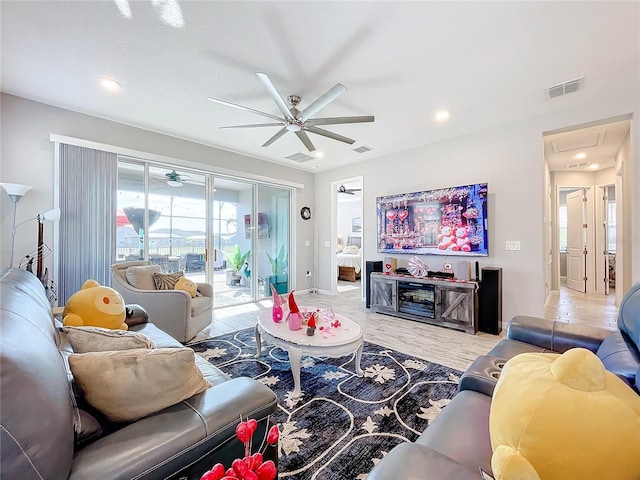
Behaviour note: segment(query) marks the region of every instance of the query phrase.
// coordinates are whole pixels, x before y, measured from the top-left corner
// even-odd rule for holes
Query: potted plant
[[[286,272],[288,265],[287,257],[284,244],[280,248],[277,256],[273,257],[267,253],[266,254],[271,265],[272,274],[269,278],[269,283],[274,285],[278,293],[283,294],[288,292],[288,277]]]
[[[239,245],[235,245],[234,250],[230,253],[223,250],[223,254],[231,269],[227,271],[227,276],[226,280],[228,285],[240,285],[241,277],[240,270],[244,265],[250,253],[250,250],[244,253],[241,252]]]

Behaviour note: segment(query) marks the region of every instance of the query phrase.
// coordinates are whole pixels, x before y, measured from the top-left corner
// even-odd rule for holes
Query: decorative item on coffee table
[[[291,291],[288,298],[290,312],[287,318],[289,325],[289,329],[294,331],[301,329],[302,325],[302,320],[303,318],[297,305],[294,298],[294,291]]]
[[[287,304],[284,300],[278,293],[276,289],[273,284],[269,284],[272,292],[273,298],[272,317],[274,322],[280,322],[284,318],[284,314],[282,306]]]

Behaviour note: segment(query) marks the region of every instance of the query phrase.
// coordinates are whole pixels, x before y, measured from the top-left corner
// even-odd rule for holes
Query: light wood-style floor
[[[334,297],[315,293],[296,295],[297,305],[320,306],[328,306],[357,322],[363,328],[365,340],[463,371],[467,368],[477,356],[486,354],[503,337],[480,332],[473,335],[441,327],[429,325],[385,315],[372,313],[360,298],[360,288],[343,291]],[[617,309],[613,303],[613,295],[606,297],[573,293],[565,287],[551,297],[545,308],[545,317],[570,322],[581,323],[614,329]],[[273,304],[269,299],[259,302],[214,310],[212,325],[199,334],[195,339],[201,339],[227,333],[254,326],[258,315]],[[350,287],[349,282],[339,282],[341,286]]]

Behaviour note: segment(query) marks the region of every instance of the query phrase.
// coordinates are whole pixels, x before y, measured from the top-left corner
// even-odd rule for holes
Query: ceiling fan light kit
[[[325,118],[311,118],[318,112],[346,91],[346,87],[339,82],[301,111],[297,107],[301,101],[301,97],[297,95],[288,95],[285,101],[267,75],[263,73],[255,73],[273,100],[283,116],[281,117],[216,98],[208,97],[208,100],[224,105],[254,113],[273,120],[277,120],[278,123],[269,123],[226,126],[219,128],[254,128],[280,126],[281,128],[261,146],[266,148],[288,132],[294,132],[309,151],[313,153],[316,149],[306,132],[312,133],[352,145],[356,140],[316,127],[320,125],[332,125],[339,124],[372,122],[376,119],[373,115]]]
[[[176,170],[174,170],[170,172],[165,174],[165,176],[167,179],[167,184],[172,187],[182,187],[183,185],[183,180],[189,179],[186,175],[182,175],[176,172]]]

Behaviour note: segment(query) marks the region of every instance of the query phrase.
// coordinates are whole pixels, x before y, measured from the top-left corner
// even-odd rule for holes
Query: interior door
[[[585,270],[586,264],[586,198],[583,188],[567,194],[567,287],[585,294],[586,290]]]

